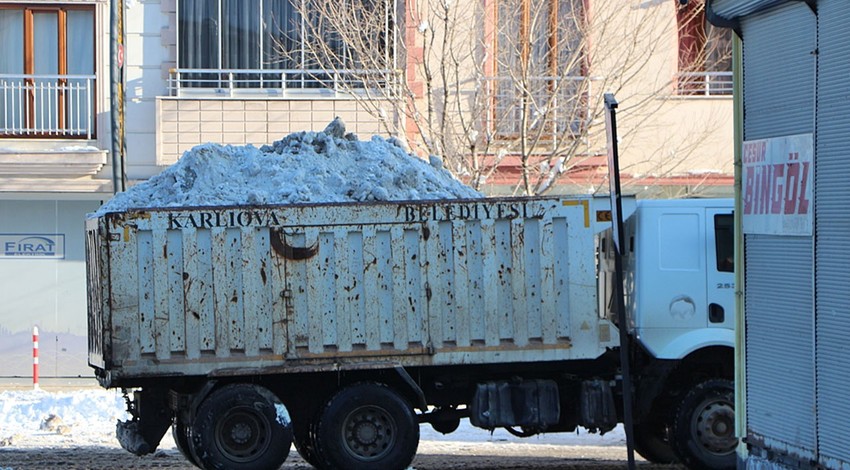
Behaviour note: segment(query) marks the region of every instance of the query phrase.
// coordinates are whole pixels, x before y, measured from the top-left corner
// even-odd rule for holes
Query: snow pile
[[[409,153],[397,139],[374,136],[368,141],[360,141],[352,134],[346,134],[343,122],[338,117],[322,132],[301,132],[292,134],[270,146],[261,147],[202,144],[185,153],[179,161],[151,179],[117,195],[101,207],[94,216],[134,208],[224,205],[288,204],[330,202],[409,200],[454,198],[478,198],[483,196],[454,178],[443,166],[439,158],[433,157],[427,162]]]
[[[115,391],[92,389],[63,392],[29,391],[8,391],[0,392],[0,447],[15,446],[35,435],[61,435],[67,440],[92,444],[111,444],[115,440],[114,433],[116,420],[129,420],[122,395]]]

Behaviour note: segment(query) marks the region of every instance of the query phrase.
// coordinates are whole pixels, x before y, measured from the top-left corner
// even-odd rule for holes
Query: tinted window
[[[733,214],[719,214],[714,217],[717,266],[717,270],[721,272],[734,272],[734,239]]]

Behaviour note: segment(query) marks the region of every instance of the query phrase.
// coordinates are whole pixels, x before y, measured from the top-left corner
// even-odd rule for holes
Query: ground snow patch
[[[17,434],[27,435],[35,433],[65,434],[69,433],[83,437],[104,436],[104,430],[107,438],[113,439],[115,422],[120,419],[128,419],[123,396],[115,391],[97,390],[86,390],[70,392],[22,391],[8,391],[0,392],[0,439],[7,439],[13,444]],[[57,423],[54,427],[50,422]]]
[[[375,135],[369,141],[360,141],[352,134],[346,134],[344,123],[338,117],[322,132],[300,132],[292,134],[273,144],[257,148],[252,145],[240,146],[204,144],[186,152],[179,161],[159,174],[115,196],[98,210],[94,216],[135,208],[230,205],[293,204],[302,203],[407,200],[484,197],[480,193],[458,181],[445,169],[440,158],[432,157],[427,162],[409,153],[402,142],[395,138],[385,139]]]

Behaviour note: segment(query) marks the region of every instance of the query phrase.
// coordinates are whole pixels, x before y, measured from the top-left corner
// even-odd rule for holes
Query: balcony
[[[341,94],[350,94],[359,90],[373,90],[380,89],[390,93],[396,80],[395,72],[388,70],[338,70],[331,73],[325,70],[283,69],[279,70],[243,69],[171,69],[168,81],[169,97],[195,97],[244,98],[308,96],[310,97],[335,96]]]
[[[95,134],[95,118],[94,100],[96,79],[95,75],[24,75],[0,74],[0,137],[29,138],[92,139]]]
[[[733,91],[733,80],[731,71],[717,72],[712,72],[704,71],[702,72],[682,72],[676,75],[677,90],[677,94],[683,96],[702,96],[706,97],[715,96],[731,96]]]

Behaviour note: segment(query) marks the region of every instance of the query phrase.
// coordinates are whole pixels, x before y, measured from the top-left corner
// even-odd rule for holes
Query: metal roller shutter
[[[814,369],[813,238],[809,237],[746,235],[746,249],[746,313],[747,407],[748,433],[753,442],[764,442],[766,447],[786,451],[806,459],[814,458],[815,440],[815,418],[812,412],[815,404]],[[750,140],[814,132],[814,103],[816,27],[814,14],[803,2],[788,3],[745,19],[741,24],[744,41],[744,84],[745,140]]]
[[[850,103],[847,92],[850,73],[850,5],[844,0],[827,0],[818,3],[819,23],[819,66],[817,116],[816,154],[815,216],[818,238],[816,253],[816,349],[818,439],[821,462],[831,468],[846,468],[850,463],[850,448],[846,439],[850,431],[850,394],[847,389],[850,379],[850,242],[850,207],[847,178],[850,173]]]

